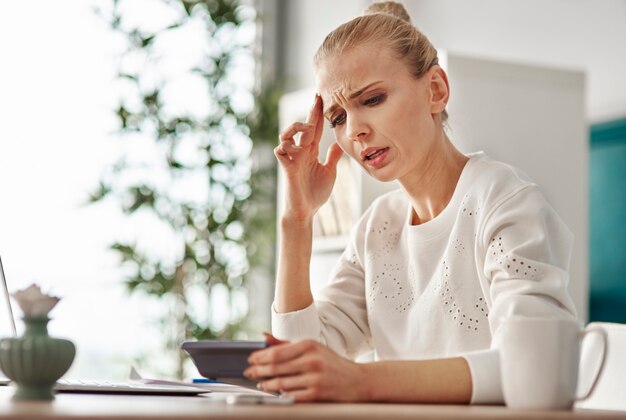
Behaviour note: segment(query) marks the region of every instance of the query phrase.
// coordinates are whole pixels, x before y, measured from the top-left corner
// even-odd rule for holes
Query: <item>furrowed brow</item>
[[[362,88],[357,90],[351,94],[349,95],[348,100],[352,100],[358,97],[363,94],[366,90],[373,86],[377,84],[382,83],[382,81],[377,81],[367,85]],[[322,114],[328,119],[338,106],[335,102]]]

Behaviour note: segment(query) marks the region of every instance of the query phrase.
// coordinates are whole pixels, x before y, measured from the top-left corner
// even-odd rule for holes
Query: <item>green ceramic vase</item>
[[[54,392],[53,388],[57,380],[68,370],[72,363],[75,355],[75,346],[71,341],[63,339],[53,338],[48,335],[47,326],[49,318],[24,318],[25,330],[23,336],[16,338],[5,338],[0,340],[0,368],[4,374],[16,384],[17,388],[13,398],[17,400],[50,400],[54,398]]]

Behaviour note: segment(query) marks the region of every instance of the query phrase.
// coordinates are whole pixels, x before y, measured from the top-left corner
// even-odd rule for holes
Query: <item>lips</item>
[[[389,147],[380,147],[376,148],[368,148],[362,151],[360,155],[364,165],[365,165],[373,169],[378,169],[385,165],[385,161],[389,153]]]
[[[369,161],[375,159],[379,156],[385,153],[388,149],[388,147],[383,147],[375,148],[371,147],[366,149],[361,152],[360,156],[363,161]]]

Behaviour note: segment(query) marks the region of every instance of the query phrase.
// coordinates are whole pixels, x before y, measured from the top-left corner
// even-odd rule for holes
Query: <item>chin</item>
[[[381,182],[392,182],[397,180],[397,178],[395,177],[373,177],[376,179]]]
[[[366,169],[367,174],[371,177],[381,182],[391,182],[396,180],[399,178],[396,176],[394,176],[388,173],[383,169],[375,171],[376,172],[367,171]]]

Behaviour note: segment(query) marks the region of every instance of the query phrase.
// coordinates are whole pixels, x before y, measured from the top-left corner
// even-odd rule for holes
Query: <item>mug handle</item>
[[[597,326],[595,326],[584,330],[580,336],[580,340],[583,341],[586,336],[591,333],[598,333],[602,337],[603,345],[602,358],[594,378],[592,384],[584,395],[580,396],[576,396],[575,401],[581,401],[587,399],[594,391],[602,372],[604,368],[605,363],[608,350],[608,337],[606,332],[604,328]]]

